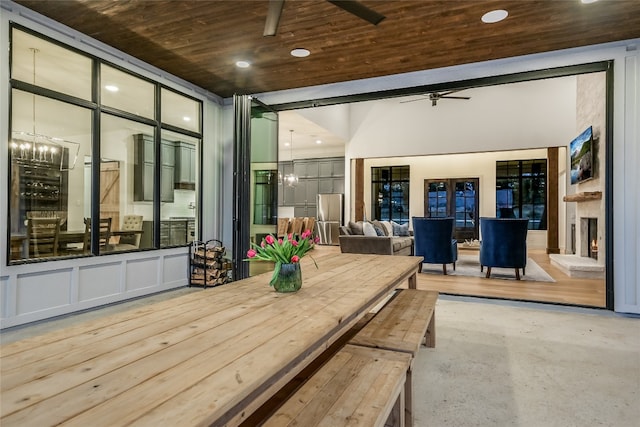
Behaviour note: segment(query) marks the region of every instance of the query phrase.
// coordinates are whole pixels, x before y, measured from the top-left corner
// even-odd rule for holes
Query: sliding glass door
[[[247,95],[235,95],[234,100],[235,121],[234,140],[234,155],[235,159],[234,172],[234,226],[233,249],[234,279],[241,279],[270,270],[274,267],[269,263],[250,263],[243,261],[252,242],[259,244],[267,234],[276,234],[277,220],[278,180],[278,115],[266,105]]]

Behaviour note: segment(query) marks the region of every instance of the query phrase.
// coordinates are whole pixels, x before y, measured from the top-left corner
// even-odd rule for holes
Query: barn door
[[[100,218],[112,218],[111,227],[112,230],[119,230],[120,204],[120,170],[118,161],[101,161],[100,184]]]

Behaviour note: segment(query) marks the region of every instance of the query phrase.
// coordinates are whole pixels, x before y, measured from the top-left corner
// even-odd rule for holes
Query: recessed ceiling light
[[[119,88],[117,86],[113,85],[106,85],[105,88],[107,91],[114,92],[118,92],[119,90]]]
[[[189,122],[191,119],[190,117],[186,116],[184,116],[183,119],[185,122]]]
[[[295,57],[300,57],[300,58],[309,56],[310,55],[310,51],[306,49],[302,48],[296,48],[290,51],[291,55]]]
[[[589,4],[594,3],[599,0],[582,0],[580,1],[584,4]]]
[[[239,68],[247,68],[251,65],[250,62],[241,60],[236,62],[236,66]]]
[[[322,140],[318,139],[314,142],[316,142],[316,144],[321,144],[322,142]]]
[[[496,23],[503,20],[508,16],[508,12],[505,10],[494,10],[484,14],[481,19],[483,23]]]

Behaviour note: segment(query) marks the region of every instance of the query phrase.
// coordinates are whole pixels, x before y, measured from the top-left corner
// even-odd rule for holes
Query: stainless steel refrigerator
[[[343,221],[343,193],[337,194],[317,194],[317,223],[318,233],[320,240],[319,244],[326,245],[339,245],[339,228]]]

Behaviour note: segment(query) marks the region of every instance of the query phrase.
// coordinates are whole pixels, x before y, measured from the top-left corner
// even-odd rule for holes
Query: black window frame
[[[409,223],[410,212],[409,207],[410,183],[410,165],[403,165],[401,166],[391,166],[371,167],[371,194],[372,218],[383,221],[393,221],[400,224],[404,224]],[[398,200],[399,194],[394,195],[394,192],[402,192],[401,200]],[[379,191],[381,187],[386,194]]]
[[[496,218],[529,218],[528,230],[547,230],[547,185],[548,163],[546,158],[540,159],[510,160],[496,161]],[[513,195],[511,202],[505,201]],[[506,190],[510,193],[499,193]]]

